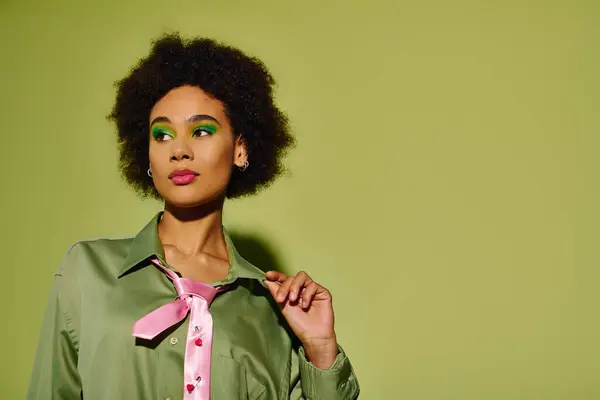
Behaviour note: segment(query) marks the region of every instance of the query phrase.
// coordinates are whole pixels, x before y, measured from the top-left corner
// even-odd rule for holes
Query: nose
[[[171,161],[175,161],[192,160],[194,159],[193,152],[186,140],[176,140],[178,139],[172,141],[171,156]]]

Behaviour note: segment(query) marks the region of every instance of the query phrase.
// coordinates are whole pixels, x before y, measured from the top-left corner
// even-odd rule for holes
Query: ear
[[[246,142],[241,134],[237,136],[234,147],[234,164],[239,167],[243,167],[248,159],[248,155],[247,151]]]

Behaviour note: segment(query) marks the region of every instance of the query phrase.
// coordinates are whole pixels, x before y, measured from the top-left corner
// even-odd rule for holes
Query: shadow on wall
[[[287,270],[282,264],[282,260],[273,246],[269,244],[268,240],[256,234],[248,234],[237,231],[232,231],[228,233],[240,255],[252,264],[263,271],[276,270],[288,274]]]

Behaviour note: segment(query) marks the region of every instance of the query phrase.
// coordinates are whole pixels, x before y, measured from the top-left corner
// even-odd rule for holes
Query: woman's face
[[[150,140],[149,151],[150,167],[155,187],[164,200],[169,204],[180,207],[193,207],[201,205],[218,198],[224,194],[230,180],[232,169],[236,166],[243,166],[247,159],[245,147],[242,140],[234,135],[222,103],[208,95],[198,87],[183,86],[172,90],[155,104],[150,115]]]

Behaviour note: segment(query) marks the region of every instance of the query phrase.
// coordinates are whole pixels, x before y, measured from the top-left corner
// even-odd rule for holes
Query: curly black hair
[[[257,58],[246,55],[238,49],[207,38],[184,39],[177,33],[170,33],[154,39],[149,56],[141,59],[125,78],[115,83],[117,90],[116,101],[108,119],[116,124],[120,154],[119,165],[122,176],[141,197],[161,198],[146,172],[149,165],[149,115],[154,105],[172,89],[185,85],[196,86],[224,104],[225,111],[235,135],[241,135],[246,145],[250,166],[243,172],[234,167],[226,193],[227,198],[236,198],[253,194],[268,186],[285,171],[282,160],[288,150],[294,146],[295,141],[290,132],[287,116],[275,104],[273,96],[274,80],[264,64]]]

